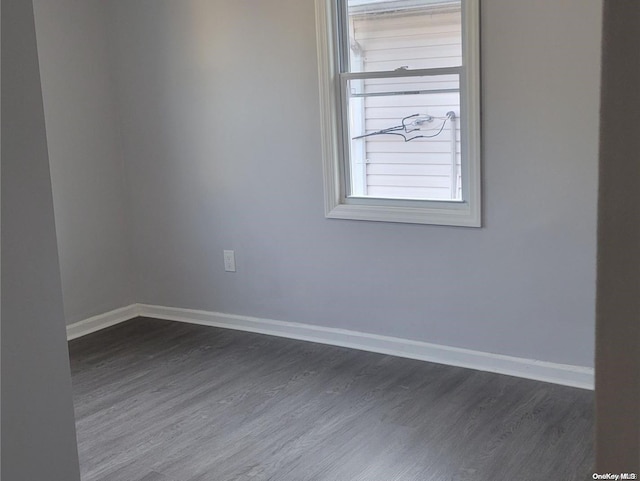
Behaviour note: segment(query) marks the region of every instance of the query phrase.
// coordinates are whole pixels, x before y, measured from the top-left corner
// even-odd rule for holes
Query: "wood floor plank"
[[[391,481],[450,481],[553,480],[574,481],[588,480],[592,470],[593,392],[501,375],[268,336],[157,320],[137,319],[70,342],[70,348],[82,481],[267,481]]]

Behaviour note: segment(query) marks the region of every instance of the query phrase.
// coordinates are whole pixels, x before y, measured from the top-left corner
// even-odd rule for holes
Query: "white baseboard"
[[[502,374],[586,389],[594,390],[594,372],[592,368],[541,361],[489,353],[367,333],[288,322],[194,310],[146,305],[137,305],[137,312],[140,316],[265,334],[379,353]]]
[[[72,340],[111,326],[121,323],[139,316],[139,308],[137,304],[132,305],[114,310],[67,326],[67,339]]]
[[[594,389],[594,369],[586,367],[569,365],[489,353],[361,332],[296,323],[195,310],[135,304],[103,314],[67,326],[67,339],[72,340],[140,316],[252,332],[355,349],[496,373],[586,389]]]

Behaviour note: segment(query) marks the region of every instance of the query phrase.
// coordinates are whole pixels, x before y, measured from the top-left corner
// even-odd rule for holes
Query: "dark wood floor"
[[[564,481],[592,479],[593,392],[493,374],[341,348],[241,332],[147,319],[138,319],[70,342],[70,346],[82,481],[307,481],[490,481]]]

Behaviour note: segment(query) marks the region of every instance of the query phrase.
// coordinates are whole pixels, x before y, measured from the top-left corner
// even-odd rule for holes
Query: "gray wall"
[[[130,254],[130,241],[127,210],[128,189],[125,178],[111,72],[109,67],[105,9],[106,3],[98,0],[35,0],[34,4],[48,141],[66,320],[71,323],[131,304],[134,300],[131,283]]]
[[[133,243],[138,302],[217,311],[357,330],[543,360],[587,366],[593,366],[596,227],[597,155],[601,0],[538,0],[534,2],[482,1],[483,120],[485,228],[471,229],[328,220],[323,217],[323,202],[314,13],[313,0],[117,0],[109,3],[113,22],[114,63],[121,116],[124,153],[130,182]],[[238,273],[223,272],[222,249],[236,249]]]
[[[637,182],[640,177],[640,91],[640,56],[638,52],[640,37],[640,3],[635,0],[606,0],[604,12],[601,129],[600,186],[598,241],[596,404],[597,410],[597,468],[599,472],[640,472],[640,357],[637,352],[640,340],[640,199]]]
[[[2,449],[1,476],[5,481],[79,481],[79,475],[68,356],[66,341],[50,179],[32,5],[28,0],[2,0],[2,57],[1,102],[2,106],[1,253],[2,262],[1,281],[2,300],[1,351],[1,405],[2,415],[1,438]]]

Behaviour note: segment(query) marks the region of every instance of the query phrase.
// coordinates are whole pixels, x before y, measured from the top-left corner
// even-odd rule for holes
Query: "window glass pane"
[[[348,164],[350,197],[362,197],[432,200],[461,200],[460,113],[459,75],[440,75],[351,80],[347,81],[348,115],[347,135],[350,152]]]
[[[400,68],[419,69],[462,66],[461,0],[347,0],[350,61],[350,72],[392,71]]]

